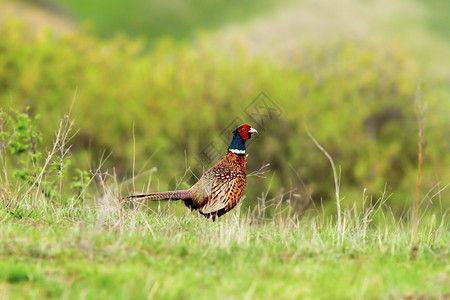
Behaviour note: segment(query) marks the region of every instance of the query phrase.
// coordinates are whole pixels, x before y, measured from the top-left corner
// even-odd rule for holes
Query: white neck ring
[[[235,154],[241,154],[241,155],[246,153],[245,150],[233,149],[229,149],[229,151]]]

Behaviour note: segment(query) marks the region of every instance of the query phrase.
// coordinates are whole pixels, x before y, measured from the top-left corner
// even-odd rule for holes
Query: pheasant
[[[154,193],[128,196],[127,199],[142,200],[183,200],[185,205],[192,210],[197,210],[207,218],[211,218],[213,221],[235,207],[242,197],[246,183],[246,153],[245,142],[250,139],[253,133],[258,133],[255,129],[246,124],[236,128],[233,132],[233,136],[226,155],[212,167],[204,173],[198,181],[190,188],[186,190],[159,192]]]

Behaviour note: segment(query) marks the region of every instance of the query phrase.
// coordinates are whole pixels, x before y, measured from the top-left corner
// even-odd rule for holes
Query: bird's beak
[[[258,133],[256,129],[253,128],[249,128],[251,129],[247,132],[252,133]]]

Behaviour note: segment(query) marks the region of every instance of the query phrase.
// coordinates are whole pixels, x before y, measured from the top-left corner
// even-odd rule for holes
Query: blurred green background
[[[150,191],[165,190],[180,183],[179,188],[186,188],[196,180],[194,176],[183,177],[188,166],[197,177],[210,163],[197,164],[201,154],[210,144],[225,153],[227,145],[219,135],[237,118],[259,129],[260,134],[249,147],[249,174],[269,162],[270,169],[265,178],[249,176],[245,205],[251,205],[266,192],[269,199],[281,195],[302,210],[310,205],[310,197],[332,211],[334,188],[330,164],[306,134],[306,127],[328,151],[340,168],[343,200],[345,205],[362,204],[363,192],[376,198],[385,190],[392,195],[387,202],[399,214],[408,209],[414,192],[417,164],[417,125],[414,102],[417,97],[427,104],[422,187],[424,205],[445,209],[449,207],[450,193],[445,187],[450,181],[450,2],[409,0],[389,1],[284,1],[262,0],[247,2],[238,1],[72,0],[2,1],[0,6],[0,101],[2,110],[8,112],[9,108],[41,115],[39,128],[43,133],[42,151],[49,148],[60,118],[70,111],[79,133],[72,139],[72,165],[90,171],[98,166],[104,153],[109,156],[102,168],[126,183],[133,175],[132,166],[135,159],[135,188],[144,192],[151,176]],[[281,112],[255,121],[246,112],[257,110],[261,91]],[[12,157],[3,161],[11,171],[21,167]],[[133,188],[129,183],[120,188],[123,196]]]

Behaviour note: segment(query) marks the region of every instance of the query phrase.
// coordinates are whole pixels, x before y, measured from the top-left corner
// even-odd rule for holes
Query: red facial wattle
[[[250,138],[250,136],[248,132],[249,132],[250,128],[250,126],[248,125],[242,125],[239,129],[239,133],[242,139],[246,140]]]

